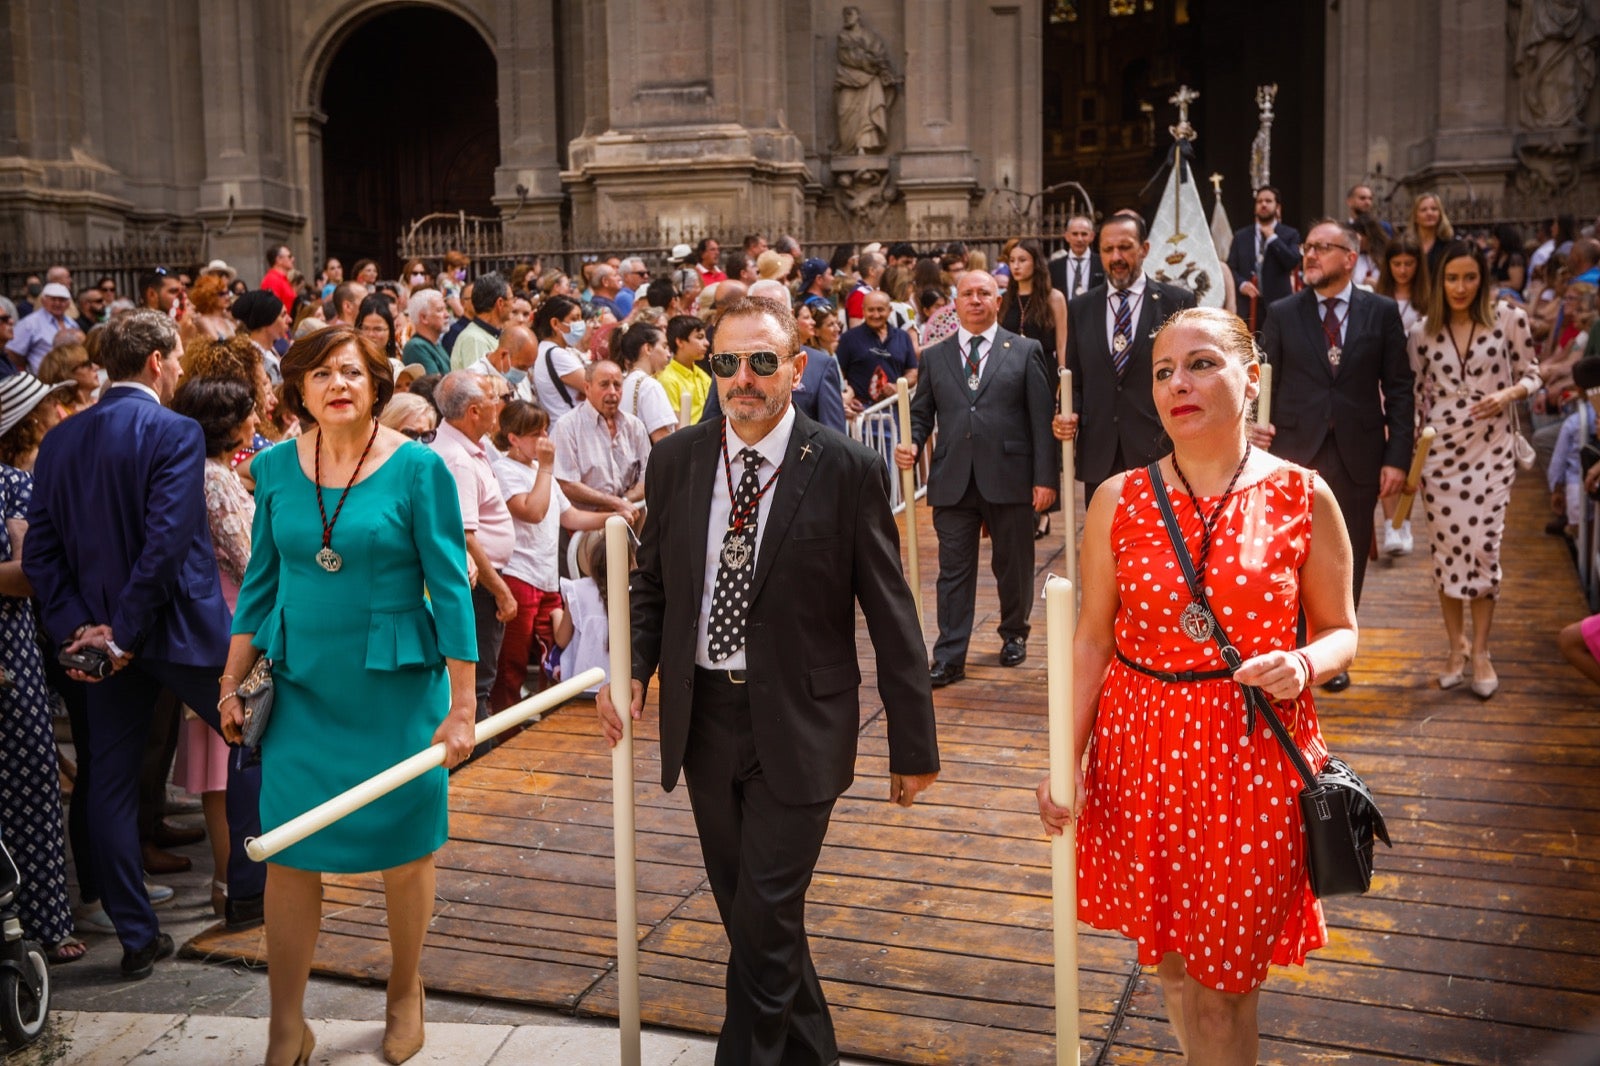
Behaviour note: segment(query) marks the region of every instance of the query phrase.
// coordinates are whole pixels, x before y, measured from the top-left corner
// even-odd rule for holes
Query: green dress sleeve
[[[464,530],[454,477],[441,458],[423,445],[410,443],[402,446],[415,453],[416,476],[411,479],[412,534],[434,616],[440,653],[451,659],[476,662],[479,656],[471,594],[466,565],[467,555]]]
[[[256,480],[255,513],[252,527],[250,559],[237,597],[232,631],[235,635],[260,633],[277,601],[280,575],[280,556],[272,531],[272,509],[285,467],[283,460],[285,451],[293,458],[295,447],[291,440],[272,447],[257,455],[252,464],[252,472]]]

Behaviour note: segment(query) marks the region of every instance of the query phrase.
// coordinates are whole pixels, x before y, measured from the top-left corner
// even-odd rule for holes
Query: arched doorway
[[[421,6],[380,13],[352,31],[328,65],[318,107],[328,116],[322,130],[322,181],[327,254],[339,258],[348,270],[356,258],[375,258],[384,277],[394,277],[399,269],[395,240],[411,220],[438,210],[493,215],[494,171],[500,160],[497,65],[493,52],[472,25],[448,12]]]

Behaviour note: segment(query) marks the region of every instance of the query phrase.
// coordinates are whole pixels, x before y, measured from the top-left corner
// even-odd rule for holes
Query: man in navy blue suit
[[[230,639],[231,618],[222,594],[203,500],[205,444],[199,424],[165,409],[181,376],[182,347],[171,318],[146,309],[115,320],[107,328],[100,357],[111,381],[98,404],[51,431],[39,450],[22,564],[42,604],[46,631],[67,652],[96,647],[111,658],[112,672],[101,680],[73,671],[88,686],[88,751],[78,753],[94,767],[89,786],[90,836],[104,904],[124,948],[122,972],[134,980],[150,975],[155,961],[173,953],[173,940],[160,929],[144,888],[137,819],[140,765],[156,699],[167,688],[218,730],[219,681]],[[266,869],[244,855],[245,837],[259,835],[259,769],[242,769],[230,762],[227,800],[230,840],[227,917],[230,927],[243,928],[259,922]]]

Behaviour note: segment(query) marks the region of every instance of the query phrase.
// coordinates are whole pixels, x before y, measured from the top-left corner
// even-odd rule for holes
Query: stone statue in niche
[[[882,37],[862,24],[859,8],[847,5],[843,11],[843,28],[837,38],[837,67],[835,83],[837,152],[845,154],[883,153],[888,144],[888,112],[896,92],[903,82],[890,63],[887,47]]]
[[[1519,80],[1522,126],[1529,130],[1562,130],[1579,125],[1597,77],[1597,43],[1600,39],[1600,22],[1591,10],[1591,0],[1522,0],[1516,39],[1514,70]]]

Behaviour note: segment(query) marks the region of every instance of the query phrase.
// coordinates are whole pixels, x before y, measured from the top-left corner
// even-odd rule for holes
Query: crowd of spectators
[[[205,440],[205,501],[220,579],[231,603],[250,553],[253,457],[304,428],[282,397],[281,363],[294,341],[339,323],[372,340],[391,366],[397,396],[382,410],[382,423],[438,451],[457,482],[474,593],[479,716],[515,702],[604,651],[604,612],[594,580],[599,529],[610,513],[643,524],[645,472],[652,447],[682,426],[721,415],[706,360],[721,312],[747,294],[782,297],[792,306],[811,362],[795,400],[810,415],[842,432],[868,407],[893,397],[900,378],[916,384],[920,352],[957,332],[953,294],[966,271],[990,268],[978,250],[871,243],[807,252],[793,237],[750,234],[734,246],[710,237],[673,248],[663,261],[633,255],[596,258],[571,274],[536,260],[476,275],[465,255],[404,261],[395,280],[383,280],[380,264],[364,258],[348,271],[333,257],[307,273],[286,244],[271,248],[256,286],[220,260],[193,270],[152,269],[126,294],[110,276],[80,286],[66,267],[52,266],[13,300],[0,297],[0,490],[10,534],[0,559],[1,665],[9,676],[50,675],[34,692],[34,726],[81,696],[53,665],[59,649],[47,645],[26,606],[30,590],[18,571],[33,457],[53,426],[95,405],[108,384],[97,350],[108,322],[142,308],[173,318],[181,340],[183,380],[170,405],[202,425]],[[1438,199],[1424,196],[1402,233],[1352,217],[1361,236],[1360,284],[1399,300],[1407,327],[1423,317],[1444,246],[1464,235],[1483,247],[1496,300],[1524,307],[1537,346],[1541,386],[1530,399],[1530,431],[1548,471],[1554,535],[1572,537],[1584,497],[1600,490],[1600,445],[1593,405],[1600,396],[1600,330],[1593,329],[1600,283],[1600,241],[1565,217],[1542,226],[1531,240],[1511,225],[1472,235],[1455,232]],[[994,270],[1007,327],[1039,340],[1048,360],[1064,358],[1067,302],[1101,280],[1092,221],[1074,217],[1052,257],[1037,240],[1012,240],[1001,249]],[[191,861],[167,849],[189,840],[162,819],[161,798],[176,759],[179,784],[201,797],[220,872],[228,852],[222,801],[226,748],[170,700],[149,738],[144,773],[143,859],[150,874],[177,872]],[[14,824],[23,817],[9,800],[0,832],[22,840],[22,862],[52,885],[70,839],[80,870],[77,930],[108,931],[77,831],[54,838]],[[60,962],[82,953],[56,902],[31,917]],[[1562,649],[1593,666],[1598,623],[1563,636]],[[83,768],[61,761],[68,786]],[[213,901],[224,912],[221,872]]]

